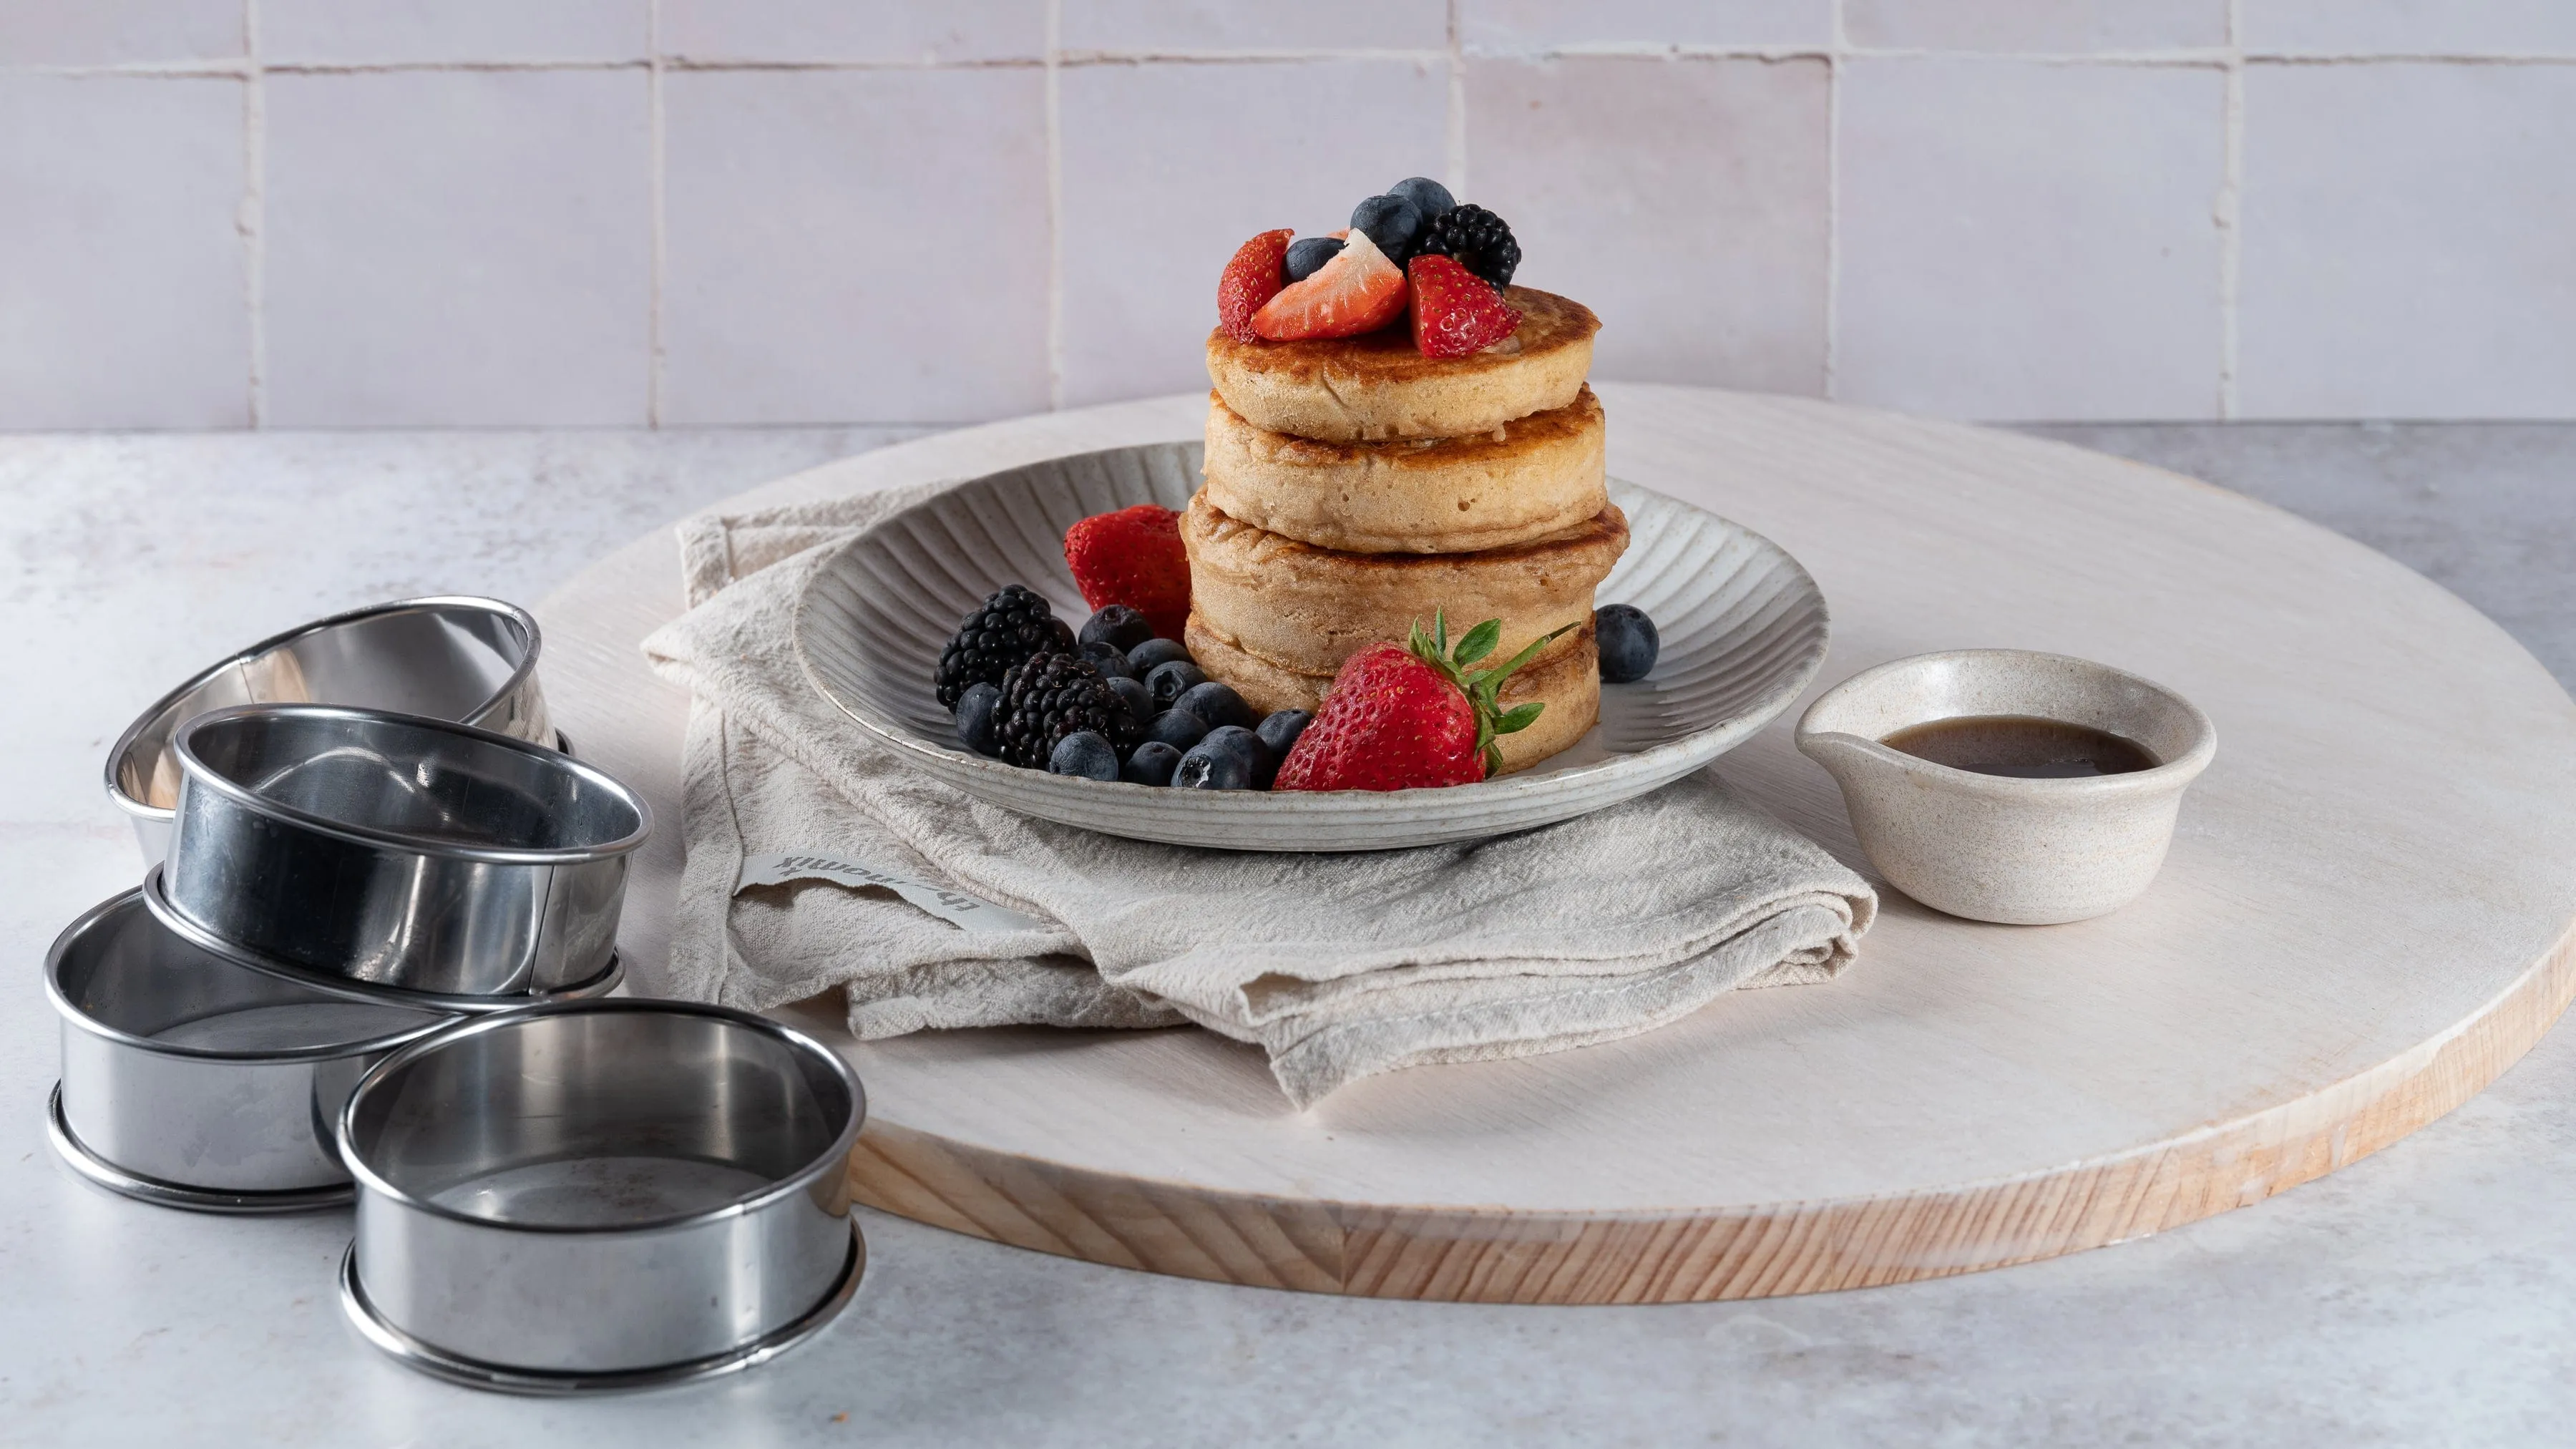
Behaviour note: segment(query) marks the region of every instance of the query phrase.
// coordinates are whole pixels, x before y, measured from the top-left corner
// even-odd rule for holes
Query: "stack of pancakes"
[[[1249,343],[1212,333],[1207,358],[1214,389],[1206,434],[1205,483],[1181,522],[1193,587],[1185,644],[1205,673],[1232,686],[1258,712],[1316,708],[1344,658],[1368,642],[1404,639],[1413,623],[1445,613],[1453,640],[1483,619],[1500,619],[1504,633],[1490,665],[1563,625],[1576,624],[1506,682],[1502,703],[1543,702],[1536,723],[1498,741],[1506,771],[1525,767],[1575,743],[1598,718],[1599,686],[1592,594],[1628,545],[1627,521],[1605,495],[1603,411],[1585,382],[1599,320],[1577,302],[1517,286],[1504,294],[1523,319],[1511,338],[1465,358],[1426,358],[1402,326],[1354,338]]]

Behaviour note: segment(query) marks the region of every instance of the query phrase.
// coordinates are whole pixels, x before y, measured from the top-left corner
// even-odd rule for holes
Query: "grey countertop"
[[[2388,1151],[2284,1196],[2136,1243],[1998,1272],[1835,1295],[1680,1307],[1544,1309],[1341,1300],[1172,1280],[1017,1251],[866,1213],[873,1263],[855,1305],[817,1341],[754,1373],[698,1387],[580,1403],[507,1399],[433,1383],[376,1358],[341,1322],[332,1286],[347,1216],[232,1221],[154,1210],[91,1190],[52,1160],[40,1122],[57,1046],[36,973],[47,941],[79,910],[135,882],[134,846],[97,787],[102,753],[142,702],[226,649],[323,611],[410,593],[478,591],[531,602],[614,545],[744,487],[900,436],[880,429],[0,438],[0,524],[11,559],[5,814],[0,814],[0,940],[18,966],[0,1037],[0,1443],[174,1445],[1571,1443],[2525,1444],[2576,1440],[2576,1037],[2556,1032],[2482,1096]],[[2567,682],[2576,672],[2576,425],[2051,425],[2034,431],[2162,464],[2267,498],[2392,553],[2496,617]]]

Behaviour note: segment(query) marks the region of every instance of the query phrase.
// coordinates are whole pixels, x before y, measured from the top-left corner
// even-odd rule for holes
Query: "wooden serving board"
[[[852,1180],[862,1201],[922,1221],[1053,1254],[1235,1283],[1393,1297],[1560,1303],[1684,1301],[1839,1289],[1971,1271],[2112,1243],[2262,1199],[2383,1147],[2478,1092],[2538,1038],[2576,992],[2576,705],[2530,656],[2466,604],[2380,555],[2259,503],[2185,478],[2041,440],[1802,401],[1666,387],[1604,385],[1614,473],[1737,519],[1788,547],[1818,578],[1835,613],[1835,643],[1818,690],[1882,660],[1937,648],[2007,645],[2090,656],[2179,688],[2217,721],[2219,757],[2189,796],[2165,871],[2146,898],[2100,921],[2035,929],[1943,918],[1891,891],[1855,966],[1836,984],[1738,993],[1669,1029],[1536,1060],[1417,1069],[1362,1082],[1302,1116],[1272,1086],[1257,1052],[1202,1032],[963,1031],[857,1044],[828,1015],[797,1018],[843,1043],[873,1102]],[[581,751],[648,794],[664,822],[631,887],[625,939],[638,990],[655,988],[678,865],[681,694],[649,677],[636,644],[680,607],[676,547],[658,532],[594,566],[540,606],[551,707]],[[974,428],[851,459],[744,495],[741,507],[983,472],[1062,453],[1195,434],[1205,401],[1176,397]],[[1790,746],[1796,708],[1717,768],[1786,820],[1865,870],[1831,781]]]

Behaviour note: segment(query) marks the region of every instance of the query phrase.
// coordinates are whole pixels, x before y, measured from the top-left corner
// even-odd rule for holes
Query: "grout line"
[[[2229,421],[2239,416],[2238,377],[2240,350],[2240,322],[2245,64],[2243,53],[2237,48],[2242,38],[2242,0],[2228,0],[2227,35],[2234,59],[2225,72],[2222,182],[2214,216],[2219,230],[2219,295],[2221,328],[2217,402],[2218,420]]]
[[[1291,63],[1384,60],[1429,64],[1464,58],[1504,58],[1540,61],[1571,58],[1623,58],[1688,61],[1743,59],[1786,61],[1845,58],[1987,60],[2060,66],[2191,67],[2428,64],[2553,67],[2576,66],[2576,52],[2314,52],[2217,48],[2083,52],[2003,51],[1851,46],[1738,46],[1605,42],[1527,49],[1467,46],[1455,40],[1442,50],[1382,49],[1169,50],[1052,52],[1047,56],[957,60],[799,59],[657,55],[613,59],[585,58],[465,61],[268,61],[256,67],[271,74],[360,74],[451,71],[473,72],[584,71],[661,68],[666,71],[1042,69],[1070,66]],[[0,76],[155,78],[248,78],[254,66],[245,60],[192,60],[81,65],[0,65]]]
[[[665,357],[664,313],[667,276],[667,160],[661,36],[662,0],[647,0],[648,44],[651,55],[647,68],[648,114],[649,215],[647,425],[658,430],[663,424],[666,364]]]
[[[1464,195],[1468,188],[1468,149],[1466,123],[1466,88],[1461,18],[1461,0],[1447,0],[1447,89],[1444,134],[1444,161],[1445,183],[1455,195]]]
[[[1830,402],[1837,396],[1839,385],[1839,276],[1841,260],[1840,172],[1841,117],[1845,71],[1846,36],[1843,0],[1833,0],[1830,13],[1829,49],[1825,57],[1828,84],[1825,182],[1827,235],[1825,239],[1823,317],[1822,397]]]
[[[1046,338],[1049,408],[1059,412],[1065,407],[1064,325],[1063,318],[1063,197],[1060,86],[1060,42],[1061,0],[1047,0],[1045,15],[1045,54],[1043,93],[1048,231],[1045,334]]]
[[[266,427],[266,327],[265,90],[258,0],[243,0],[244,49],[243,145],[244,189],[236,223],[244,244],[244,296],[247,313],[246,403],[249,428]]]

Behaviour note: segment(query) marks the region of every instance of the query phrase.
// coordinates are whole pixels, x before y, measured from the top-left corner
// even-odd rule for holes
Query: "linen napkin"
[[[792,639],[792,615],[805,584],[851,536],[949,484],[935,484],[680,525],[689,611],[644,642],[654,669],[694,693],[684,758],[686,868],[674,925],[673,982],[683,994],[757,1010],[842,989],[851,1030],[863,1039],[970,1026],[1151,1027],[1187,1021],[1261,1048],[1282,1091],[1301,1110],[1354,1080],[1391,1069],[1558,1051],[1643,1032],[1695,1011],[1733,988],[1827,981],[1848,965],[1877,905],[1861,877],[1703,772],[1639,799],[1553,826],[1463,844],[1337,855],[1218,852],[1134,841],[1019,816],[926,778],[843,716],[805,680]]]

